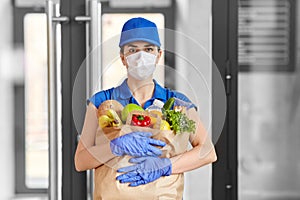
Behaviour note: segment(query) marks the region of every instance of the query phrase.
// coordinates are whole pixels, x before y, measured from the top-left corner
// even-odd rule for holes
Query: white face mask
[[[139,51],[139,52],[133,54],[126,57],[127,62],[128,66],[128,70],[127,70],[129,75],[138,80],[144,80],[148,78],[153,75],[154,71],[155,71],[156,59],[157,56],[143,51]]]

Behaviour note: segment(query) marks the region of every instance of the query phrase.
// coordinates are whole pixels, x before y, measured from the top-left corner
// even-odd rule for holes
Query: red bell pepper
[[[133,114],[132,117],[132,123],[133,125],[145,127],[150,126],[151,122],[151,118],[149,116],[145,115],[146,116],[142,115]]]

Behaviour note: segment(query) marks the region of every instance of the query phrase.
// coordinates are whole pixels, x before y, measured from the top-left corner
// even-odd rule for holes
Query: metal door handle
[[[76,16],[73,20],[79,23],[86,23],[86,98],[88,98],[98,89],[101,89],[101,83],[99,83],[99,77],[101,77],[102,68],[101,58],[102,60],[101,37],[102,39],[101,14],[101,4],[100,0],[86,0],[86,16]],[[87,184],[88,195],[87,199],[93,199],[93,171],[89,170],[87,173],[87,180],[88,186]],[[99,88],[94,85],[97,83],[99,84]]]
[[[48,57],[48,123],[49,131],[48,129],[49,139],[49,194],[49,200],[62,200],[62,151],[61,153],[62,145],[61,120],[61,95],[60,91],[61,84],[60,80],[61,66],[61,44],[60,40],[61,36],[61,29],[60,24],[64,23],[69,21],[69,18],[64,16],[60,16],[59,10],[60,5],[57,3],[55,3],[51,0],[47,0],[46,6],[47,22],[47,35]]]
[[[52,17],[52,22],[56,22],[63,23],[69,22],[69,17],[65,16],[61,16],[57,17]]]
[[[86,2],[89,4],[85,6],[89,9],[86,9],[86,16],[76,16],[73,20],[79,23],[86,23],[86,39],[87,37],[86,44],[86,70],[87,90],[86,97],[88,98],[94,93],[96,89],[100,89],[102,84],[98,81],[101,74],[101,58],[102,54],[101,45],[102,35],[101,18],[102,8],[100,0],[90,0]],[[95,88],[95,83],[98,83],[100,88]]]
[[[91,17],[89,16],[77,16],[73,19],[77,22],[87,22],[91,21]]]
[[[99,77],[101,77],[102,67],[102,49],[101,45],[102,39],[102,25],[101,21],[102,17],[102,6],[100,1],[98,0],[91,0],[90,3],[90,14],[91,18],[90,27],[90,51],[94,51],[90,54],[90,58],[89,77],[89,96],[91,96],[97,89],[101,89],[101,83],[98,84],[100,88],[96,88],[95,84],[99,82]]]

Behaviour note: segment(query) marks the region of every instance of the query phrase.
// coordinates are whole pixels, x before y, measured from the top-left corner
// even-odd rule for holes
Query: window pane
[[[294,16],[295,2],[288,0],[269,0],[265,1],[247,0],[239,0],[239,24],[238,33],[239,37],[238,58],[239,66],[241,70],[255,69],[260,70],[270,70],[274,69],[283,70],[289,70],[293,69],[294,51],[295,38],[293,36],[295,27],[293,18]]]
[[[25,182],[27,187],[32,188],[48,188],[48,115],[47,108],[48,104],[47,93],[47,51],[46,14],[27,14],[24,19],[24,38],[25,60],[25,137]]]
[[[300,199],[300,166],[299,155],[300,137],[299,132],[300,128],[299,123],[300,120],[299,87],[300,74],[271,72],[269,73],[249,72],[249,73],[239,73],[239,105],[239,125],[239,143],[238,147],[239,157],[239,200],[285,200]]]

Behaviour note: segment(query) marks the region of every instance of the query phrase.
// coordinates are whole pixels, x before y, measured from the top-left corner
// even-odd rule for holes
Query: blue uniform
[[[100,104],[106,100],[116,100],[122,104],[124,106],[130,103],[139,104],[133,96],[129,88],[127,83],[127,79],[123,81],[123,82],[120,86],[101,91],[92,96],[87,102],[91,102],[98,108]],[[166,102],[169,98],[174,97],[175,97],[182,100],[186,102],[191,102],[185,95],[179,92],[170,89],[164,88],[158,84],[155,80],[153,80],[155,85],[154,89],[154,93],[151,99],[147,100],[145,104],[144,105],[144,109],[145,109],[151,105],[152,105],[154,100],[157,99],[163,102]],[[192,107],[196,107],[194,104]]]

